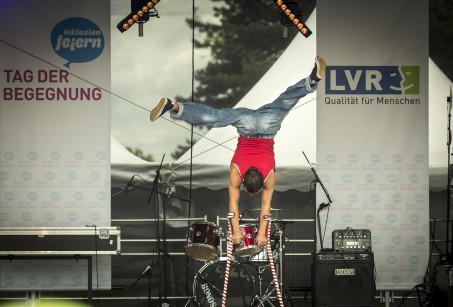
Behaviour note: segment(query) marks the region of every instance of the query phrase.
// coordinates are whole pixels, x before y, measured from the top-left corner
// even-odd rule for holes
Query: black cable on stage
[[[193,156],[191,143],[191,157],[186,160],[181,162],[180,165],[190,160],[191,161],[190,170],[190,176],[192,175],[192,164],[193,158],[204,154],[207,152],[220,146],[234,153],[234,150],[224,145],[223,144],[237,137],[236,136],[220,143],[207,137],[206,136],[196,132],[195,133],[192,126],[191,129],[191,135],[195,134],[201,138],[207,139],[212,142],[216,145],[202,152],[195,156]],[[86,79],[79,76],[68,71],[68,74],[76,78],[94,86],[114,96],[146,111],[149,112],[151,111],[139,105],[130,100],[123,97]],[[47,64],[58,69],[62,69],[60,67],[45,60],[31,53],[12,44],[0,39],[0,42],[4,43],[12,48],[22,52]],[[428,44],[424,44],[412,49],[388,62],[389,63],[419,49],[423,48]],[[290,112],[299,108],[315,100],[320,97],[318,95],[317,98],[313,98],[304,103],[298,105],[291,109]],[[160,117],[163,119],[186,130],[190,130],[189,129],[178,123],[165,117]],[[291,178],[291,176],[286,175],[276,170],[276,172],[288,178]],[[192,80],[194,80],[194,69],[192,69]],[[192,66],[194,66],[193,61],[194,55],[192,50]],[[193,83],[192,81],[192,98],[193,96]],[[190,177],[190,184],[192,182],[192,177]],[[193,14],[193,23],[194,21],[194,12]],[[194,10],[194,3],[193,5],[193,12]],[[194,26],[193,29],[194,34]]]
[[[191,61],[192,69],[191,92],[192,101],[195,101],[194,96],[195,71],[195,58],[194,60],[195,48],[195,0],[192,0],[192,57]],[[188,216],[190,219],[191,213],[192,188],[192,178],[193,156],[193,144],[194,138],[193,140],[194,132],[194,126],[195,125],[191,124],[191,130],[190,163],[190,168],[189,177],[190,175],[189,184],[189,216]]]
[[[94,86],[114,96],[146,111],[149,112],[151,111],[145,108],[119,95],[114,93],[109,90],[102,87],[90,81],[68,71],[68,74],[76,78]],[[219,146],[221,146],[233,152],[235,150],[227,147],[223,144],[233,139],[233,137],[221,143],[214,140],[210,139],[205,136],[200,134],[193,131],[193,124],[191,129],[191,158],[190,156],[191,164],[192,169],[192,159],[193,161],[192,149],[193,133],[212,142],[217,145],[199,154],[194,157],[197,157]],[[194,0],[193,0],[192,21],[192,90],[192,101],[194,97],[194,31],[195,7]],[[60,67],[45,60],[12,44],[0,39],[0,42],[22,52],[43,62],[49,65],[58,69],[62,69]],[[411,53],[425,47],[429,44],[423,44],[419,46],[407,51],[407,52],[396,57],[387,63],[388,64]],[[316,98],[312,98],[306,102],[298,105],[294,107],[291,111],[295,110],[313,101],[316,101]],[[164,117],[160,117],[184,129],[189,130],[189,129],[181,125],[176,122]],[[188,161],[190,159],[181,162],[181,164]],[[285,177],[291,178],[289,175]],[[192,182],[192,179],[189,180]],[[285,175],[280,173],[281,175]]]
[[[151,110],[148,109],[134,102],[115,93],[84,78],[67,70],[60,67],[21,48],[17,46],[0,39],[0,42],[8,46],[32,57],[40,61],[49,65],[50,66],[60,70],[65,70],[69,75],[95,87],[100,89],[105,92],[109,94],[141,109],[149,113]],[[214,140],[210,139],[199,133],[193,131],[193,133],[202,138],[204,138],[216,144],[216,146],[214,147],[221,146],[231,151],[235,151],[234,150],[223,145],[227,141],[220,143]],[[168,118],[162,117],[161,118],[186,130],[190,130],[188,128]]]
[[[195,132],[191,124],[191,151],[190,158],[178,164],[181,165],[190,160],[190,192],[191,190],[192,182],[192,172],[193,158],[200,156],[220,146],[232,152],[235,150],[224,145],[224,144],[238,137],[237,135],[222,142],[219,142],[209,138],[202,134]],[[89,84],[119,99],[144,110],[149,113],[151,110],[144,107],[109,90],[71,72],[66,70],[69,75]],[[194,134],[198,136],[214,143],[215,145],[198,154],[193,157],[193,136]],[[0,39],[1,42],[10,47],[28,55],[40,61],[60,70],[62,70],[62,68],[19,47]],[[194,63],[194,26],[192,26],[193,37],[192,50],[192,100],[194,100],[194,82],[195,78]],[[160,117],[163,119],[186,130],[190,130],[188,128],[166,117]],[[291,111],[296,109],[315,100],[314,98],[292,109]],[[194,25],[195,11],[195,5],[193,2],[193,15],[192,19]],[[276,170],[275,172],[290,179],[291,177]],[[191,200],[191,191],[190,193],[189,199]]]

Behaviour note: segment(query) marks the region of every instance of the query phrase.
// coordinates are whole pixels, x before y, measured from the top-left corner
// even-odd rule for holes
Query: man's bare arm
[[[242,236],[239,225],[239,210],[240,188],[242,181],[241,177],[238,170],[237,170],[236,166],[232,165],[231,167],[229,185],[229,212],[234,213],[234,217],[230,219],[232,228],[232,240],[234,244],[239,244],[242,238]]]
[[[264,183],[264,185],[261,197],[261,206],[260,223],[258,233],[256,240],[258,245],[262,246],[266,245],[267,241],[266,234],[266,228],[269,222],[265,220],[266,216],[270,216],[271,203],[273,194],[275,187],[275,173],[276,172],[272,171],[267,179]]]

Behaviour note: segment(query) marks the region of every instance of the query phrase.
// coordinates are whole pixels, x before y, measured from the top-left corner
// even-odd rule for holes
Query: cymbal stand
[[[252,305],[252,306],[269,306],[275,307],[274,303],[270,300],[270,296],[275,292],[275,287],[272,287],[272,289],[269,289],[272,284],[273,286],[273,282],[271,282],[263,295],[258,296],[260,297],[255,297],[255,299]],[[255,304],[256,301],[259,304],[257,305]]]
[[[285,247],[284,245],[285,235],[285,223],[281,223],[280,226],[278,222],[274,222],[275,227],[278,231],[278,245],[277,243],[279,260],[277,264],[276,263],[278,274],[279,272],[280,285],[283,292],[284,271],[284,259],[285,255],[284,251]]]
[[[258,286],[259,290],[259,293],[255,295],[250,306],[256,307],[259,306],[270,306],[275,307],[274,303],[270,300],[270,297],[275,291],[274,281],[270,281],[263,293],[263,283],[264,279],[262,276],[263,272],[267,269],[268,265],[255,265],[255,267],[259,284]]]
[[[277,243],[278,250],[278,254],[279,260],[277,264],[277,272],[279,273],[280,289],[281,289],[285,305],[293,306],[291,299],[288,292],[285,287],[284,283],[285,277],[285,265],[284,267],[285,261],[285,245],[286,237],[285,233],[286,229],[286,222],[282,221],[274,221],[275,226],[278,231],[278,245]]]
[[[259,285],[259,297],[262,297],[263,295],[262,287],[264,278],[263,280],[262,273],[265,271],[266,267],[267,266],[258,266],[260,265],[256,266],[257,273]]]

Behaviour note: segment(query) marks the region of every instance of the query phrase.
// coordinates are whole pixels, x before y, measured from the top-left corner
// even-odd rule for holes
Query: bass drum
[[[224,281],[226,268],[226,258],[221,257],[220,260],[210,262],[201,268],[197,276],[195,277],[193,287],[193,294],[196,298],[201,306],[221,306],[222,302],[222,298]],[[254,279],[247,269],[239,263],[231,260],[226,301],[226,306],[250,306],[255,296],[255,288]]]

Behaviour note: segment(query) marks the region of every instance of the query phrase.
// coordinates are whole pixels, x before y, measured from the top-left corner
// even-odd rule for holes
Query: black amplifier
[[[375,306],[375,277],[374,258],[372,252],[345,251],[343,252],[320,252],[312,253],[312,289],[313,297],[312,302],[314,307],[371,307]]]
[[[332,233],[332,246],[333,250],[338,251],[371,251],[372,247],[371,240],[371,231],[367,229],[357,229],[347,228],[343,230],[334,230]]]
[[[313,255],[316,259],[316,261],[320,263],[325,262],[330,262],[335,261],[333,262],[352,261],[374,261],[373,254],[374,253],[368,252],[346,251],[344,252],[320,252],[316,253]]]

